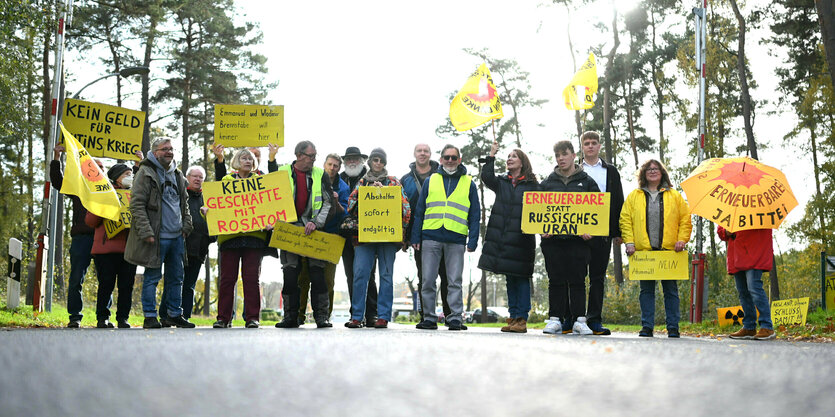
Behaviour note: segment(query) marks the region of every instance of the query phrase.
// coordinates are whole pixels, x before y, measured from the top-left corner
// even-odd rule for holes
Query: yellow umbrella
[[[723,227],[730,232],[753,229],[777,229],[791,209],[797,206],[797,201],[791,190],[784,174],[779,170],[748,157],[735,158],[716,158],[704,161],[681,184],[691,209],[691,213],[701,216]]]

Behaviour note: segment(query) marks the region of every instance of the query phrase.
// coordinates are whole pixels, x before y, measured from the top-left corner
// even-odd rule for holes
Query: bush
[[[272,309],[262,309],[261,312],[261,321],[280,321],[281,319],[281,315],[276,311]]]

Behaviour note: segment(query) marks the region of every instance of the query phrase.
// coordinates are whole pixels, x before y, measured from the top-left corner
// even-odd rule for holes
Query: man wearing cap
[[[438,317],[435,311],[437,286],[436,281],[438,275],[440,260],[444,259],[448,280],[448,297],[451,313],[446,319],[449,330],[467,330],[467,326],[463,324],[463,303],[462,282],[463,264],[465,251],[472,252],[477,248],[480,220],[480,204],[476,187],[461,162],[460,149],[448,143],[441,151],[441,167],[425,181],[417,204],[411,238],[413,248],[421,251],[423,267],[422,297],[426,304],[423,309],[424,320],[417,324],[417,329],[436,330]]]
[[[368,172],[365,163],[367,159],[367,155],[361,153],[358,147],[351,146],[346,149],[345,153],[342,157],[344,164],[344,169],[340,176],[348,185],[351,193],[355,189],[360,179]],[[376,321],[377,309],[377,289],[375,277],[376,267],[376,263],[373,264],[369,281],[366,303],[365,318],[367,327],[373,327]],[[342,256],[344,270],[347,278],[347,282],[349,293],[349,298],[353,298],[353,282],[354,276],[353,271],[354,257],[355,251],[350,239],[346,239],[345,245]]]
[[[125,250],[125,261],[145,267],[141,297],[144,316],[143,328],[159,328],[163,325],[190,328],[196,327],[182,316],[181,300],[183,279],[184,238],[192,231],[192,221],[187,202],[186,181],[173,159],[174,149],[169,138],[161,138],[154,140],[145,160],[140,164],[132,190],[130,205],[132,220]],[[161,323],[157,318],[156,291],[158,282],[162,279],[162,266],[165,265],[165,288],[168,295],[163,303],[168,315]]]
[[[330,210],[333,190],[329,179],[322,168],[313,166],[317,155],[315,145],[309,141],[300,141],[295,148],[296,161],[281,167],[277,170],[287,172],[291,180],[291,186],[298,221],[292,223],[303,227],[306,235],[324,228]],[[299,328],[298,316],[300,301],[300,293],[298,278],[302,268],[306,262],[308,268],[311,286],[311,302],[317,328],[333,327],[329,320],[329,300],[325,276],[326,261],[303,256],[281,249],[280,255],[284,276],[282,295],[284,306],[284,316],[282,321],[275,325],[280,328]]]

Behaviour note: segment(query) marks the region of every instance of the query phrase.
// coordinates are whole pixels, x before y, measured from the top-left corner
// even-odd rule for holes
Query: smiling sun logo
[[[753,165],[745,162],[731,162],[720,167],[721,174],[710,181],[724,181],[737,187],[751,187],[759,184],[761,180],[768,174]]]

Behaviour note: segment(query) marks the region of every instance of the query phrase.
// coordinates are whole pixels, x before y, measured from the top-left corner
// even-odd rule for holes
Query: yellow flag
[[[501,119],[503,115],[500,99],[489,70],[484,62],[469,78],[461,89],[451,102],[449,115],[452,125],[459,131],[465,131],[481,125],[492,119]]]
[[[86,150],[66,128],[61,123],[60,127],[64,136],[64,141],[67,158],[63,184],[60,192],[64,194],[71,194],[79,197],[84,207],[90,212],[100,217],[116,221],[120,218],[120,208],[119,197],[106,176]]]
[[[566,108],[570,110],[576,110],[589,109],[594,107],[593,95],[598,91],[598,81],[595,57],[593,53],[590,53],[589,57],[582,67],[577,71],[569,84],[563,91],[563,95]]]

